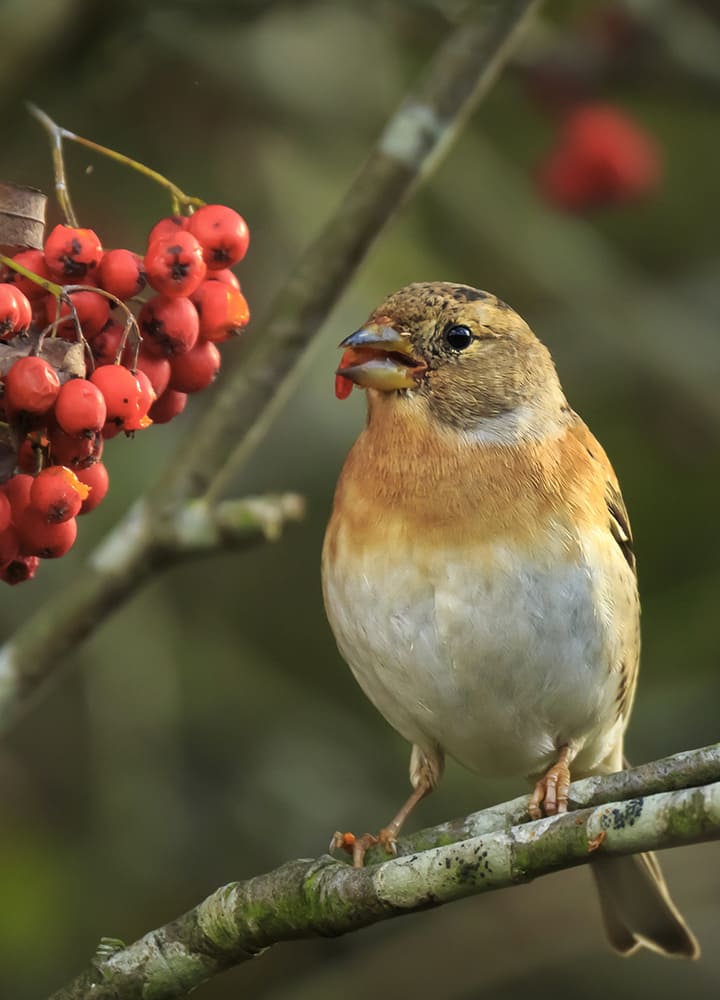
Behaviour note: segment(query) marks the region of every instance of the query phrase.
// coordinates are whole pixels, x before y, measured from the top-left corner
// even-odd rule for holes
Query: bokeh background
[[[406,795],[407,748],[366,702],[337,653],[324,618],[319,585],[319,551],[337,472],[364,416],[361,392],[340,405],[332,393],[337,344],[388,292],[411,280],[451,279],[491,289],[518,308],[553,351],[568,397],[603,441],[618,470],[637,537],[644,615],[644,666],[627,746],[636,763],[718,739],[720,571],[720,354],[717,213],[720,196],[720,19],[712,3],[549,3],[537,26],[441,166],[379,242],[315,343],[296,394],[231,492],[298,490],[308,498],[308,518],[275,545],[182,566],[142,589],[85,643],[0,748],[0,997],[34,1000],[60,986],[86,963],[102,934],[130,941],[193,905],[220,884],[272,868],[288,858],[321,854],[333,829],[377,829]],[[232,204],[248,218],[254,240],[239,277],[257,316],[336,205],[373,139],[463,5],[449,2],[232,2],[228,0],[3,0],[2,25],[0,178],[52,190],[46,137],[22,106],[30,97],[67,127],[144,160],[199,197]],[[647,953],[623,962],[607,951],[588,872],[578,870],[331,941],[287,944],[199,989],[206,1000],[389,996],[444,997],[598,996],[716,997],[720,986],[718,847],[705,846],[666,853],[668,880],[705,950],[699,964],[667,963]],[[536,170],[556,141],[560,105],[585,97],[614,103],[651,134],[662,152],[665,176],[659,191],[639,202],[570,214],[548,204],[537,191]],[[166,463],[207,400],[198,397],[178,421],[107,447],[112,493],[82,527],[75,551],[25,586],[3,589],[0,617],[3,638],[83,568],[83,558]],[[67,149],[71,188],[81,223],[97,229],[106,245],[143,249],[146,231],[168,208],[164,194],[143,179],[76,148]],[[425,826],[520,793],[521,782],[480,781],[451,764],[441,790],[419,809],[413,823]]]

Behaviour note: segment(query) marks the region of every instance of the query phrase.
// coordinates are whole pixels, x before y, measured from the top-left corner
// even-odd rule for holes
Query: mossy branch
[[[204,981],[259,954],[280,941],[344,934],[383,920],[442,905],[467,896],[520,884],[559,870],[587,863],[597,856],[622,855],[720,839],[720,743],[614,775],[577,782],[571,788],[571,803],[594,803],[561,816],[526,823],[528,796],[406,838],[400,845],[401,856],[358,870],[328,856],[290,862],[269,873],[222,887],[184,915],[127,946],[104,939],[88,968],[74,981],[53,995],[52,1000],[131,1000],[142,997],[164,1000],[182,998]],[[615,798],[620,789],[629,797]]]
[[[315,244],[308,249],[263,321],[255,324],[251,338],[253,346],[213,393],[213,402],[171,460],[161,481],[124,519],[72,583],[26,621],[0,655],[0,729],[6,728],[62,664],[62,657],[92,631],[169,556],[159,542],[176,509],[195,499],[218,499],[230,473],[246,462],[290,393],[302,355],[351,280],[362,260],[401,204],[429,174],[494,81],[520,31],[541,0],[492,0],[469,7],[473,14],[440,43],[421,82],[407,96],[386,127]],[[119,567],[106,558],[108,550],[120,560]]]

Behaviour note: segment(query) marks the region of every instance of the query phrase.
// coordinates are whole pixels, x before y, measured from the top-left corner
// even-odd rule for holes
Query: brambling
[[[636,686],[640,646],[639,601],[630,524],[615,473],[602,447],[566,401],[549,352],[512,308],[491,294],[462,284],[415,283],[391,295],[341,347],[346,349],[336,376],[339,397],[356,385],[367,389],[368,419],[341,472],[323,550],[323,588],[327,615],[341,652],[363,690],[389,723],[412,744],[410,768],[411,796],[377,838],[367,834],[354,842],[354,862],[361,866],[367,846],[379,840],[392,851],[401,826],[415,805],[438,785],[447,753],[476,774],[525,776],[535,782],[529,810],[532,818],[566,811],[570,778],[613,772],[623,767],[623,740]],[[671,900],[654,856],[598,857],[592,864],[610,944],[626,955],[643,946],[665,955],[697,957],[698,944]]]

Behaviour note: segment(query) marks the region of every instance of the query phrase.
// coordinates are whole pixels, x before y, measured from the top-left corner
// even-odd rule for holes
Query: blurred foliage
[[[516,306],[553,350],[568,395],[609,450],[621,478],[637,536],[644,607],[645,659],[627,753],[636,762],[717,739],[720,420],[677,374],[691,369],[712,380],[720,371],[718,258],[715,209],[719,201],[717,80],[690,69],[665,29],[668,4],[628,4],[644,18],[639,36],[604,62],[592,37],[604,4],[547,3],[547,15],[443,165],[372,254],[307,360],[303,384],[234,491],[299,490],[308,496],[310,516],[278,545],[181,567],[141,591],[75,655],[73,665],[0,747],[0,996],[32,1000],[60,985],[87,961],[102,934],[131,939],[180,913],[222,883],[325,849],[332,830],[377,828],[406,794],[407,748],[365,701],[333,646],[319,592],[319,550],[337,471],[364,416],[361,393],[342,406],[331,395],[336,344],[391,290],[411,280],[455,279],[492,289]],[[0,178],[52,190],[46,138],[22,108],[29,97],[66,127],[148,162],[195,195],[236,206],[249,220],[254,242],[239,275],[256,314],[261,313],[294,261],[334,207],[365,151],[462,2],[232,2],[105,0],[0,0],[5,52],[0,70],[3,129]],[[706,846],[665,856],[673,891],[704,946],[704,960],[691,967],[644,956],[621,962],[606,950],[588,873],[580,871],[332,941],[284,946],[201,989],[207,1000],[249,995],[268,1000],[385,995],[454,998],[548,995],[716,997],[720,982],[718,850]],[[533,91],[532,61],[563,65],[569,51],[586,70],[588,92],[632,111],[662,145],[666,161],[663,191],[647,203],[598,212],[587,218],[562,217],[539,204],[532,176],[552,140],[557,122]],[[72,573],[82,573],[82,558],[160,469],[204,401],[197,399],[178,422],[108,446],[111,496],[83,525],[77,552],[44,570],[33,584],[4,590],[0,618],[4,637]],[[145,233],[167,207],[164,195],[143,180],[77,149],[68,149],[71,185],[78,214],[109,244],[142,248]],[[644,296],[661,290],[705,337],[700,345],[679,323],[660,360],[631,347],[653,343],[653,326],[617,328],[628,294],[575,254],[576,238],[638,276]],[[520,792],[522,783],[480,781],[451,765],[441,790],[419,809],[415,822],[426,825]],[[704,17],[703,45],[718,45],[720,26],[714,6],[689,2],[688,15]],[[552,248],[541,261],[522,251],[531,221],[523,205],[533,209],[532,241]],[[598,294],[586,300],[582,269]],[[591,337],[582,327],[592,309]]]

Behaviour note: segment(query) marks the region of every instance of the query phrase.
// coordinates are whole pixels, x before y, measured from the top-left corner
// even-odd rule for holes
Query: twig
[[[254,348],[216,391],[212,405],[173,458],[162,481],[113,531],[121,561],[118,569],[106,565],[100,574],[96,558],[65,591],[32,616],[0,654],[0,729],[5,728],[49,676],[57,671],[63,655],[72,649],[128,596],[156,568],[156,533],[176,505],[207,494],[216,499],[230,471],[245,462],[290,393],[302,354],[351,280],[360,262],[397,208],[430,171],[496,77],[518,33],[540,0],[496,0],[483,4],[478,18],[457,28],[437,49],[424,80],[401,104],[317,242],[307,252],[264,321],[253,329]]]
[[[184,997],[206,979],[254,957],[275,943],[293,939],[341,935],[386,919],[434,907],[471,895],[521,884],[547,874],[589,862],[592,857],[634,853],[720,839],[720,781],[709,784],[616,801],[555,817],[486,832],[357,870],[327,856],[288,863],[269,873],[222,887],[189,912],[130,945],[102,943],[88,969],[50,1000],[132,1000],[143,995],[162,1000]],[[573,796],[597,795],[622,783],[637,784],[637,772],[634,777],[612,776],[574,785]],[[686,778],[692,777],[691,759],[697,753],[702,774],[709,754],[717,768],[719,747],[679,755]],[[668,760],[645,766],[651,784],[668,779]],[[492,810],[497,815],[512,815],[515,805],[511,802]]]

